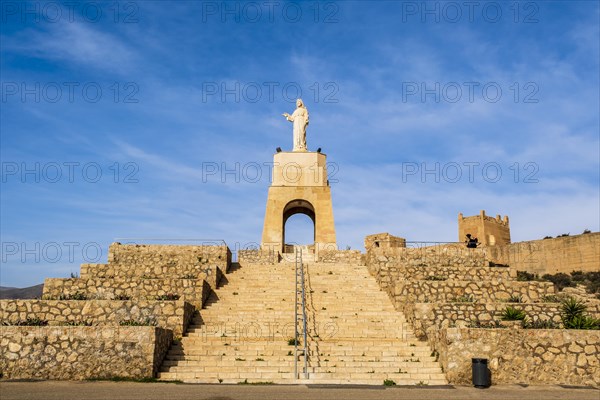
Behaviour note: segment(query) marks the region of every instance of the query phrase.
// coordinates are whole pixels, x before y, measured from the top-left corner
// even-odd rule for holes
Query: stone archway
[[[313,224],[313,243],[310,244],[313,245],[316,239],[316,216],[314,207],[309,201],[302,199],[295,199],[286,204],[283,210],[282,235],[282,242],[284,246],[283,252],[288,252],[285,247],[286,245],[286,224],[289,218],[294,215],[298,214],[302,214],[308,216],[311,220]]]

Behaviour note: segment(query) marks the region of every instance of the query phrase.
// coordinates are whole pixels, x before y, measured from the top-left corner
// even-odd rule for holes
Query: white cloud
[[[3,51],[19,53],[24,56],[40,58],[56,62],[73,67],[79,67],[83,66],[92,69],[98,69],[120,73],[130,70],[134,67],[136,54],[121,38],[106,31],[95,29],[90,24],[61,22],[53,24],[49,24],[47,30],[37,29],[26,29],[9,36],[5,35],[2,39],[3,45]]]

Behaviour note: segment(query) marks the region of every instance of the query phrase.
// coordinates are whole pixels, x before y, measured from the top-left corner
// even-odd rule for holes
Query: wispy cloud
[[[502,21],[493,25],[476,16],[476,22],[422,22],[419,15],[403,24],[400,2],[339,2],[338,23],[322,24],[308,5],[301,23],[289,23],[278,14],[273,22],[239,23],[231,16],[224,23],[218,13],[204,24],[200,2],[140,3],[140,23],[127,26],[79,22],[2,27],[2,75],[16,82],[65,82],[73,79],[106,82],[106,95],[98,104],[82,101],[53,103],[24,101],[17,94],[1,106],[2,156],[21,163],[79,161],[100,163],[110,179],[94,184],[83,182],[53,184],[12,181],[2,185],[2,235],[16,241],[84,240],[101,242],[104,247],[117,236],[189,238],[198,237],[222,238],[232,245],[260,241],[268,186],[268,166],[276,147],[291,148],[291,126],[280,114],[294,110],[281,91],[287,82],[299,83],[312,116],[307,139],[310,150],[320,146],[337,168],[332,194],[339,246],[362,248],[363,236],[384,230],[414,240],[456,241],[458,212],[473,216],[481,210],[510,216],[513,240],[526,240],[586,229],[599,230],[599,117],[598,5],[592,2],[541,2],[538,24],[515,23],[508,4]],[[77,265],[54,264],[46,271],[36,265],[26,277],[21,263],[2,264],[2,285],[16,286],[40,282],[45,276],[77,270]],[[455,183],[418,173],[402,180],[403,163],[415,163],[419,168],[456,163],[463,166],[463,177]],[[433,86],[457,82],[464,91],[458,102],[417,94],[406,99],[404,83]],[[479,167],[474,182],[468,182],[465,162],[498,163],[504,173],[497,183],[486,182]],[[139,103],[114,102],[110,88],[114,81],[137,83]],[[114,184],[110,166],[136,163],[138,184]],[[492,82],[501,86],[504,96],[497,102],[483,100],[480,86]],[[249,183],[239,168],[248,162],[263,166],[263,179]],[[243,92],[246,84],[255,82],[265,90],[257,102],[247,101]],[[529,81],[537,85],[536,103],[523,103]],[[535,163],[537,183],[524,183],[527,162]],[[336,102],[324,101],[328,81],[337,85]],[[469,101],[465,82],[479,82],[474,101]],[[203,180],[203,165],[218,165],[217,174]],[[219,93],[206,98],[205,83],[216,83]],[[273,99],[268,98],[265,82],[277,82]],[[239,93],[222,94],[223,86]],[[307,228],[300,219],[293,229]]]
[[[129,71],[135,65],[136,53],[123,39],[107,30],[94,29],[92,24],[72,22],[60,22],[47,25],[43,28],[28,28],[8,36],[3,34],[3,51],[18,53],[24,57],[32,57],[51,61],[70,68],[84,67],[118,73]]]

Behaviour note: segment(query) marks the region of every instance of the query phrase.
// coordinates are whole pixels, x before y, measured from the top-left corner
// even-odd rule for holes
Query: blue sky
[[[188,2],[156,1],[59,3],[2,1],[1,68],[2,243],[1,286],[27,286],[77,271],[81,262],[106,262],[107,246],[117,238],[176,239],[224,239],[233,250],[260,241],[273,149],[291,149],[291,126],[280,114],[293,111],[298,89],[311,115],[306,139],[311,150],[321,147],[328,156],[338,246],[362,249],[364,235],[386,231],[414,241],[457,241],[457,214],[474,215],[484,208],[489,215],[509,215],[513,242],[600,229],[599,4],[593,1],[480,2],[471,9],[462,2],[351,1],[289,2]],[[287,238],[304,241],[312,228],[300,214],[289,221]]]

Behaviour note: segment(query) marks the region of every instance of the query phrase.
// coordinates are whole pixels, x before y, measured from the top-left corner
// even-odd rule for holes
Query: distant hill
[[[43,289],[43,284],[33,286],[24,288],[0,287],[0,299],[30,299],[41,298]]]

